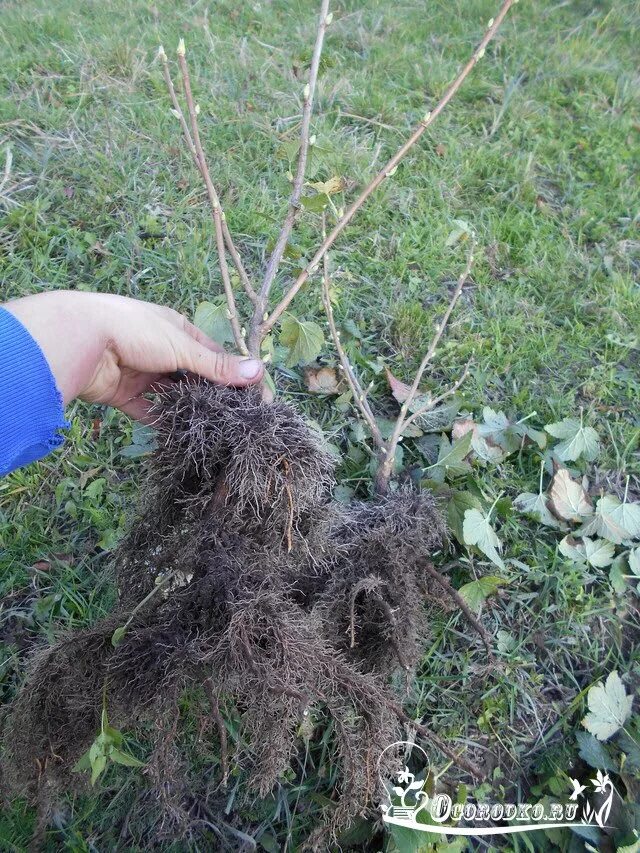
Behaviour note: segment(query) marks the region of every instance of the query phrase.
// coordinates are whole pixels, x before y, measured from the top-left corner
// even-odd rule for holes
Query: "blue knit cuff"
[[[48,363],[38,344],[23,325],[8,311],[0,306],[0,475],[4,475],[17,468],[39,459],[61,444],[64,438],[57,431],[69,427],[69,423],[65,421],[63,401]]]

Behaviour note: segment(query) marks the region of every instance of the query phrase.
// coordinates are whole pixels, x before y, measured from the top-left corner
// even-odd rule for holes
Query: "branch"
[[[185,141],[197,168],[201,171],[200,164],[194,143],[182,109],[178,100],[169,70],[168,59],[164,48],[160,46],[158,56],[162,63],[162,69],[165,83],[169,93],[174,112],[180,123]],[[226,220],[223,215],[222,221],[223,233],[226,245],[247,294],[251,301],[255,304],[257,296],[251,284],[241,259],[230,234]]]
[[[331,337],[337,352],[346,379],[354,398],[354,402],[363,418],[371,431],[373,439],[378,449],[382,449],[384,442],[365,393],[345,352],[340,339],[340,334],[336,327],[330,296],[328,268],[328,257],[326,253],[323,258],[323,275],[322,298],[328,322]],[[323,236],[326,236],[326,216],[323,212],[322,219]]]
[[[459,593],[452,585],[449,579],[440,572],[428,561],[423,561],[422,566],[427,574],[438,584],[445,590],[462,611],[464,615],[477,632],[481,639],[487,652],[489,663],[494,664],[496,663],[492,647],[492,638]]]
[[[423,359],[416,373],[408,395],[401,408],[401,415],[404,416],[410,407],[416,395],[425,370],[435,353],[438,344],[447,325],[453,310],[462,292],[464,286],[470,274],[474,259],[477,242],[473,236],[465,268],[458,278],[456,287],[441,321],[436,327],[435,334]]]
[[[473,264],[476,241],[474,237],[469,251],[466,265],[459,277],[453,293],[442,319],[438,324],[431,342],[420,364],[406,398],[402,404],[386,447],[380,449],[379,456],[380,462],[375,481],[375,491],[383,495],[387,490],[393,467],[393,462],[398,444],[407,427],[420,417],[432,410],[442,401],[456,392],[466,379],[470,368],[470,361],[466,366],[458,380],[448,389],[437,397],[430,399],[407,417],[407,413],[417,394],[420,382],[427,366],[432,359],[454,309],[461,295],[464,285],[468,279]]]
[[[484,54],[486,47],[495,35],[510,8],[518,0],[504,0],[500,10],[487,28],[485,33],[468,61],[432,111],[427,113],[406,141],[384,167],[367,186],[338,221],[330,233],[324,240],[307,266],[298,277],[268,318],[261,323],[260,334],[263,338],[278,321],[300,289],[318,266],[324,255],[370,196],[385,179],[393,174],[397,166],[453,98],[471,71]]]
[[[412,719],[404,710],[400,705],[390,702],[389,706],[394,712],[399,720],[410,726],[419,734],[426,739],[430,740],[434,745],[456,765],[465,770],[474,778],[481,779],[486,775],[478,765],[457,753],[451,748],[429,728],[424,724]]]
[[[308,154],[310,125],[319,66],[326,29],[331,21],[328,12],[330,0],[322,0],[314,49],[311,62],[308,82],[305,86],[300,134],[300,143],[296,173],[293,182],[292,192],[286,217],[269,260],[258,297],[249,337],[249,347],[254,353],[258,352],[263,335],[260,328],[268,307],[268,297],[300,207],[300,202]]]
[[[169,69],[167,56],[162,46],[158,49],[158,56],[161,61],[163,74],[174,112],[179,121],[187,147],[205,183],[215,225],[217,246],[222,277],[230,315],[230,320],[236,344],[241,353],[248,354],[237,318],[237,314],[226,261],[225,248],[226,243],[246,292],[250,299],[255,302],[256,296],[232,239],[216,190],[212,182],[200,140],[197,118],[197,110],[193,101],[188,70],[185,57],[183,41],[178,46],[178,58],[193,135],[190,131],[172,81]]]
[[[217,247],[221,274],[228,308],[228,314],[236,346],[243,355],[249,355],[239,324],[233,291],[230,280],[226,256],[223,229],[223,215],[217,193],[211,179],[200,138],[197,117],[198,111],[194,103],[190,82],[188,67],[186,62],[184,42],[181,40],[177,49],[178,59],[189,115],[193,140],[200,171],[204,180],[214,220]]]
[[[472,361],[470,359],[467,363],[462,373],[455,383],[444,392],[438,396],[432,399],[426,404],[418,409],[407,418],[403,424],[403,430],[417,419],[435,408],[440,403],[447,398],[455,394],[466,380],[469,374]]]

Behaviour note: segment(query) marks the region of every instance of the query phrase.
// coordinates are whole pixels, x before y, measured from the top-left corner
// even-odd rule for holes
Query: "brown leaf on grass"
[[[582,484],[572,478],[566,468],[559,467],[551,482],[549,490],[548,508],[557,518],[568,521],[579,522],[593,514],[593,505]]]
[[[97,241],[91,246],[90,250],[95,254],[104,257],[111,255],[108,249],[107,250],[101,241]]]
[[[102,425],[102,417],[96,416],[92,421],[91,432],[91,436],[93,441],[98,441],[100,437]]]
[[[334,176],[327,180],[328,181],[309,182],[309,186],[313,187],[319,193],[323,193],[327,195],[331,195],[344,190],[347,185],[345,178],[338,176]]]
[[[395,377],[389,369],[385,366],[385,374],[393,396],[400,405],[405,402],[409,395],[410,391],[410,386]]]
[[[409,397],[411,389],[411,385],[405,383],[395,377],[389,369],[385,366],[385,374],[394,399],[400,404],[406,402]],[[420,408],[428,402],[431,396],[428,392],[422,392],[418,390],[415,395],[410,406],[410,410],[413,411]]]
[[[340,380],[335,370],[329,367],[307,367],[304,371],[305,382],[307,389],[310,393],[330,395],[342,393],[344,389]]]
[[[73,556],[65,553],[54,553],[51,555],[52,559],[46,558],[35,561],[31,568],[36,571],[46,572],[50,570],[52,566],[52,561],[55,561],[69,565],[73,562]]]
[[[475,457],[488,462],[498,462],[502,461],[506,454],[502,448],[488,435],[483,436],[480,432],[480,424],[469,418],[455,421],[452,430],[452,440],[457,440],[470,432],[472,433],[472,442],[469,457]]]
[[[470,431],[474,433],[474,438],[477,433],[477,425],[475,421],[471,419],[456,420],[452,429],[452,440],[454,441],[460,438]]]

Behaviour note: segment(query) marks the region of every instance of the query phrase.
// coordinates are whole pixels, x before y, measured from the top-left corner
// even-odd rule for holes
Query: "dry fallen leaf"
[[[344,190],[346,186],[346,182],[344,178],[340,176],[334,176],[327,180],[328,181],[309,182],[309,186],[313,187],[319,193],[323,193],[327,195],[331,195]]]
[[[309,367],[304,370],[304,375],[307,389],[310,393],[321,394],[339,394],[343,392],[343,388],[335,370],[329,367],[323,367],[317,368],[313,367]]]
[[[403,404],[409,397],[411,386],[403,382],[393,375],[389,369],[385,367],[385,372],[387,380],[393,396],[399,404]],[[409,410],[414,411],[423,407],[422,406],[427,404],[431,396],[428,392],[421,392],[418,390],[413,399]]]
[[[593,514],[593,505],[582,485],[578,482],[572,479],[567,469],[559,467],[551,482],[549,490],[549,498],[547,505],[551,512],[558,518],[570,521],[579,522]]]
[[[468,432],[473,432],[475,438],[477,431],[477,425],[473,419],[464,419],[455,421],[452,430],[452,440],[456,440],[460,438]]]

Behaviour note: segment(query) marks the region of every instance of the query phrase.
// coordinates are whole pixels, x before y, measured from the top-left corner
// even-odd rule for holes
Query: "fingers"
[[[154,418],[148,415],[153,402],[143,397],[135,397],[116,407],[121,411],[133,419],[142,423],[149,425],[153,425]]]
[[[261,360],[227,354],[221,346],[210,338],[178,312],[168,308],[159,308],[164,318],[177,330],[178,337],[175,342],[176,357],[179,368],[188,370],[219,384],[242,386],[250,385],[262,379],[264,366]]]
[[[186,332],[179,333],[174,343],[176,360],[178,366],[218,384],[238,386],[244,386],[252,384],[260,380],[263,374],[263,364],[261,360],[231,355],[223,351],[213,350],[193,338]]]

